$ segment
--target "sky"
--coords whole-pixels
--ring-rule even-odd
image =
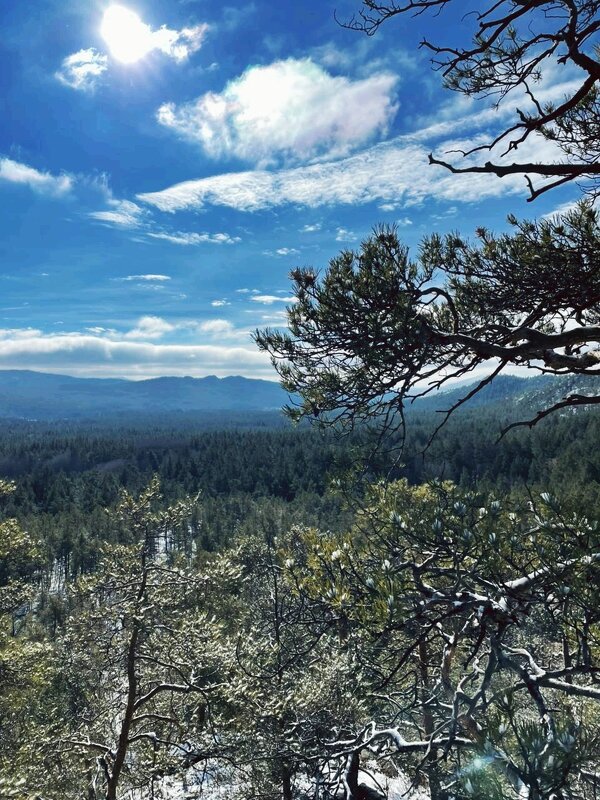
[[[513,97],[494,110],[490,101],[472,100],[446,90],[418,42],[425,37],[441,43],[468,42],[469,18],[446,15],[391,19],[371,38],[338,25],[360,9],[360,0],[255,0],[231,4],[194,0],[138,0],[116,4],[106,0],[1,0],[0,23],[0,369],[30,369],[81,376],[143,379],[162,375],[276,377],[267,357],[257,351],[250,337],[255,328],[285,325],[285,307],[291,303],[289,271],[298,265],[323,269],[340,250],[356,247],[380,223],[395,224],[414,254],[424,234],[456,230],[471,236],[479,225],[504,231],[508,212],[527,218],[553,213],[576,198],[576,188],[557,189],[529,205],[524,177],[457,176],[427,164],[427,156],[488,141],[524,98]],[[577,77],[565,66],[551,65],[539,89],[544,100],[559,99]],[[523,157],[540,158],[546,145],[537,141],[523,149]]]

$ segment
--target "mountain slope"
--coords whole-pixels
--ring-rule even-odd
[[[0,417],[36,419],[75,419],[89,417],[110,416],[124,413],[201,412],[236,412],[280,409],[289,399],[277,383],[234,376],[220,379],[214,376],[204,378],[166,377],[140,381],[113,379],[90,379],[26,371],[0,371]]]
[[[290,399],[277,383],[234,376],[223,378],[164,377],[140,381],[81,378],[22,370],[0,371],[0,418],[51,420],[68,420],[110,418],[120,415],[167,414],[177,412],[201,412],[207,414],[228,414],[258,411],[279,411]],[[549,376],[526,378],[507,375],[498,377],[465,404],[464,408],[512,406],[518,415],[551,405],[570,393],[599,394],[600,381],[588,377],[568,376],[557,378]],[[466,384],[417,400],[408,407],[409,411],[426,412],[447,410],[467,394],[476,384]]]
[[[510,405],[519,413],[549,407],[569,394],[578,393],[594,396],[600,393],[600,380],[592,377],[571,375],[558,377],[546,375],[524,378],[511,375],[500,375],[466,402],[462,407],[469,408]],[[416,400],[409,408],[416,411],[444,411],[449,409],[468,394],[477,384],[473,383],[463,385]]]

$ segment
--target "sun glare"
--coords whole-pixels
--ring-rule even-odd
[[[107,44],[112,56],[119,61],[126,64],[135,63],[146,55],[153,49],[152,32],[151,28],[143,22],[135,12],[121,5],[112,5],[105,12],[100,29],[100,33]]]

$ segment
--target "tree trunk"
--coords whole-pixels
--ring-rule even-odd
[[[345,777],[347,787],[345,800],[386,800],[381,793],[365,784],[359,784],[358,780],[359,778],[360,756],[357,751],[348,757],[346,772]]]
[[[117,800],[117,789],[127,753],[129,742],[129,735],[135,708],[135,702],[137,693],[136,652],[139,630],[137,624],[135,624],[128,647],[127,662],[128,692],[126,706],[121,728],[117,749],[110,778],[107,785],[106,800]]]
[[[359,790],[358,783],[359,766],[360,762],[360,756],[358,752],[353,752],[348,758],[345,777],[346,785],[346,796],[345,800],[358,800],[358,794]]]
[[[282,796],[283,800],[293,800],[292,785],[292,774],[288,764],[283,763],[281,769],[281,774]]]
[[[427,641],[424,639],[419,642],[418,655],[419,653],[419,668],[421,683],[421,689],[420,693],[423,712],[423,726],[426,739],[434,735],[435,728],[435,724],[433,716],[428,706],[430,683],[429,672],[428,668],[429,656]],[[437,765],[437,751],[432,747],[427,760],[426,772],[429,784],[429,789],[432,800],[442,800],[442,794]]]

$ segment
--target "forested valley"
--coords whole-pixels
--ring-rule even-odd
[[[504,404],[492,403],[457,411],[432,441],[439,414],[425,410],[413,414],[400,459],[392,439],[373,456],[373,432],[366,427],[350,437],[285,424],[279,415],[258,415],[238,428],[204,430],[190,419],[132,424],[6,422],[0,430],[0,470],[2,477],[1,667],[0,782],[2,798],[194,797],[335,797],[349,785],[355,797],[426,795],[451,766],[453,793],[495,792],[499,798],[518,780],[508,769],[529,770],[524,748],[536,748],[546,782],[553,787],[568,779],[572,764],[593,764],[595,739],[578,740],[584,718],[594,728],[593,685],[556,712],[556,740],[550,745],[520,704],[526,677],[515,663],[517,681],[497,680],[478,664],[483,636],[510,633],[511,654],[523,640],[545,664],[555,664],[548,680],[571,687],[569,663],[591,657],[596,586],[582,570],[565,566],[595,542],[599,528],[600,455],[596,446],[600,416],[591,409],[552,416],[530,430],[512,430],[498,442],[498,432],[512,417]],[[412,730],[423,740],[453,711],[442,698],[455,692],[456,670],[480,706],[470,744],[456,766],[401,737]],[[451,664],[457,621],[473,629],[464,663]],[[436,706],[419,712],[419,698],[426,685],[435,690]],[[421,553],[428,554],[418,571],[402,566]],[[469,737],[458,717],[455,736],[461,741]],[[442,610],[452,595],[457,614]],[[502,758],[501,769],[477,768]],[[390,727],[399,741],[389,746]]]
[[[119,539],[107,509],[115,506],[124,490],[137,497],[156,477],[164,506],[198,496],[197,510],[190,520],[190,540],[209,553],[229,545],[242,528],[249,532],[256,526],[255,513],[264,513],[273,521],[299,522],[330,530],[343,530],[353,513],[338,486],[359,463],[371,479],[405,479],[414,486],[436,479],[450,481],[469,491],[478,488],[495,493],[550,490],[572,503],[594,508],[599,501],[600,457],[596,444],[600,435],[600,416],[591,412],[552,417],[542,426],[516,432],[498,441],[499,432],[512,415],[494,402],[452,416],[440,434],[430,440],[440,415],[427,411],[414,414],[401,454],[391,434],[385,448],[365,465],[362,458],[371,438],[367,428],[350,439],[302,426],[295,430],[277,413],[247,416],[245,427],[202,430],[202,422],[174,420],[162,428],[156,418],[126,427],[94,423],[43,423],[11,421],[0,424],[0,476],[15,486],[1,501],[4,518],[15,518],[44,545],[46,563],[56,563],[61,572],[72,577],[94,569],[100,544]]]

